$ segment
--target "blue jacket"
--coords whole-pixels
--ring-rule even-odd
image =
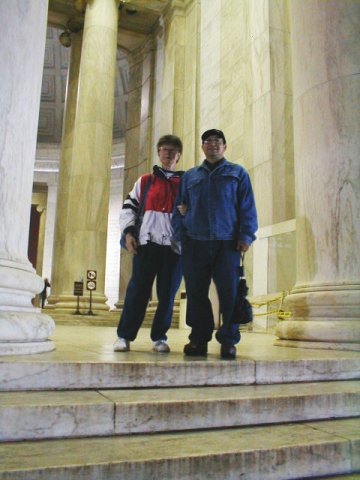
[[[256,238],[255,234],[258,227],[254,196],[249,176],[246,170],[241,166],[230,162],[225,159],[211,172],[204,161],[201,166],[191,169],[183,174],[172,218],[172,226],[174,231],[173,240],[180,241],[184,234],[192,239],[205,241],[212,240],[238,240],[250,245]],[[175,207],[181,203],[186,203],[187,211],[183,218]]]

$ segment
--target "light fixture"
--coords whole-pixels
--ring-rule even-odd
[[[82,20],[77,17],[72,17],[67,21],[66,25],[65,30],[59,37],[60,44],[67,48],[71,46],[72,41],[71,40],[71,34],[73,33],[77,33],[81,31],[83,27],[83,23],[80,21]]]
[[[120,11],[124,9],[125,6],[125,13],[128,15],[133,15],[137,13],[137,12],[136,8],[130,6],[126,6],[130,4],[131,3],[127,0],[123,0],[119,2],[119,7],[118,7]]]
[[[64,32],[60,34],[59,39],[61,45],[67,48],[69,48],[71,45],[71,35],[69,31],[67,30],[64,31]]]

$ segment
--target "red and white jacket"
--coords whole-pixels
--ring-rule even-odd
[[[144,175],[136,181],[133,188],[127,197],[120,213],[120,229],[124,234],[133,232],[136,217],[145,189],[150,177],[151,177],[151,184],[147,193],[145,204],[143,220],[141,226],[139,236],[139,242],[141,246],[151,242],[161,245],[171,246],[172,233],[171,220],[180,181],[183,172],[171,172],[163,169],[158,166],[154,166],[153,173]]]

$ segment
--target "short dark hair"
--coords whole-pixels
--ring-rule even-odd
[[[204,132],[201,137],[202,141],[203,144],[205,140],[211,136],[215,136],[222,139],[225,145],[226,143],[226,141],[224,133],[220,130],[216,129],[211,129]]]
[[[170,144],[174,146],[179,150],[180,154],[182,153],[183,147],[182,142],[178,136],[174,135],[168,134],[161,137],[160,138],[157,143],[157,149],[159,149],[162,145],[166,144]]]

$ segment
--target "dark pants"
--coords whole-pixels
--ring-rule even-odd
[[[41,308],[43,309],[45,306],[46,298],[47,298],[45,294],[44,296],[41,292],[40,296],[41,298]]]
[[[158,306],[153,321],[151,332],[151,340],[156,341],[162,339],[167,340],[166,333],[170,327],[172,318],[174,299],[180,284],[182,275],[180,257],[172,251],[170,246],[163,246],[153,243],[138,247],[138,252],[133,258],[133,265],[132,276],[127,288],[123,310],[117,331],[117,335],[130,341],[135,339],[143,321],[151,293],[153,283],[156,276],[156,284],[158,300]]]
[[[214,319],[209,294],[210,281],[213,279],[217,289],[222,317],[222,324],[215,336],[219,343],[234,345],[240,341],[239,325],[232,323],[231,320],[236,299],[238,281],[238,273],[240,258],[240,252],[236,250],[234,241],[203,241],[193,240],[187,237],[182,244],[182,262],[187,295],[187,303],[186,322],[192,329],[188,339],[195,343],[204,343],[211,340],[214,327]]]

